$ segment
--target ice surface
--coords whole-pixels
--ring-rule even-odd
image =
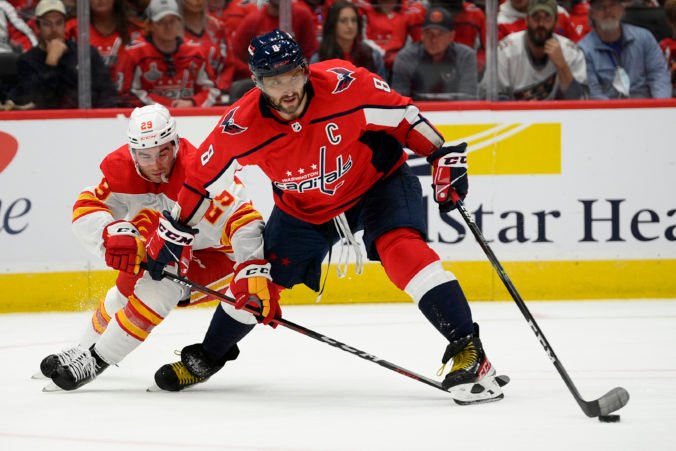
[[[471,303],[475,320],[480,321],[483,343],[498,372],[510,375],[512,381],[505,389],[505,399],[496,403],[465,407],[455,405],[445,393],[290,330],[258,327],[241,343],[241,356],[207,382],[180,393],[146,393],[156,368],[177,358],[172,351],[201,340],[211,315],[212,309],[185,309],[173,312],[134,353],[76,392],[44,393],[40,389],[48,382],[30,379],[44,356],[73,344],[91,317],[89,313],[0,315],[0,450],[127,450],[469,450],[676,450],[676,301],[611,301],[529,302],[529,307],[585,400],[596,399],[615,386],[624,386],[632,396],[618,424],[604,424],[583,414],[513,302]],[[285,306],[285,318],[433,379],[445,346],[442,338],[426,321],[413,304]]]

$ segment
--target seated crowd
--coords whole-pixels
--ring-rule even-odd
[[[231,103],[252,87],[247,62],[250,39],[280,26],[280,0],[165,0],[89,0],[90,18],[88,26],[92,104],[94,108],[139,106],[156,102],[169,107],[196,107]],[[663,98],[676,97],[676,0],[502,0],[498,12],[497,85],[500,100]],[[469,100],[485,98],[487,92],[485,46],[486,26],[482,0],[476,4],[458,0],[295,0],[291,5],[293,33],[310,63],[339,57],[374,71],[401,93],[418,100]],[[75,0],[0,0],[0,110],[23,109],[78,108],[78,23]]]

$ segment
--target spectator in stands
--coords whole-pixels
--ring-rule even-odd
[[[37,38],[27,23],[22,20],[14,7],[8,1],[0,0],[0,52],[17,52],[21,53],[26,51],[38,44]]]
[[[575,31],[575,37],[574,41],[578,42],[588,34],[591,29],[589,22],[589,4],[588,0],[572,0],[571,4],[570,19],[572,25]]]
[[[340,1],[333,4],[329,9],[323,28],[323,35],[318,53],[312,57],[311,62],[322,61],[337,58],[349,61],[357,66],[364,67],[384,78],[386,75],[382,56],[378,51],[363,42],[363,17],[359,15],[357,7],[352,3]]]
[[[529,0],[507,0],[499,6],[497,21],[498,23],[498,39],[501,40],[509,34],[524,30],[527,28],[526,20],[529,2]],[[556,29],[553,31],[558,35],[563,36],[575,42],[577,41],[577,36],[575,29],[570,20],[568,12],[562,7],[557,5]]]
[[[230,44],[237,28],[244,18],[250,13],[258,10],[257,0],[221,0],[217,2],[209,0],[209,10],[211,14],[218,18],[222,23],[227,36]],[[219,6],[214,5],[216,2]],[[248,65],[246,69],[248,72]]]
[[[151,0],[147,10],[148,22],[148,33],[145,38],[129,46],[117,66],[117,78],[120,91],[126,103],[133,105],[147,105],[158,103],[168,107],[203,107],[212,106],[218,98],[220,93],[214,82],[213,74],[201,46],[197,44],[186,42],[181,38],[183,24],[176,0]]]
[[[227,46],[227,35],[219,19],[207,13],[207,0],[183,0],[181,10],[184,23],[184,33],[183,38],[187,42],[202,46],[203,50],[207,56],[211,69],[215,77],[216,85],[222,92],[228,93],[232,79],[232,70],[226,70]]]
[[[142,29],[141,25],[130,20],[123,0],[90,0],[90,21],[89,34],[90,44],[96,48],[114,80],[116,64],[126,47],[134,40],[142,37]],[[77,18],[66,21],[66,39],[77,40],[78,31]]]
[[[251,73],[248,67],[248,48],[252,38],[279,28],[279,6],[280,0],[269,0],[261,9],[250,13],[241,21],[232,39],[232,57],[231,62],[234,66],[235,73],[230,91],[230,102],[234,102],[255,85],[250,77]],[[300,46],[306,59],[310,60],[317,51],[318,43],[316,38],[314,17],[308,6],[294,1],[291,6],[293,35]]]
[[[465,45],[453,42],[455,34],[451,13],[443,7],[432,7],[427,14],[422,28],[422,39],[420,43],[411,43],[398,53],[393,66],[392,88],[401,94],[417,99],[444,99],[448,100],[467,99],[477,99],[477,70],[476,52]]]
[[[671,29],[664,10],[657,0],[631,0],[623,2],[625,6],[625,13],[622,22],[644,28],[648,29],[653,35],[658,42],[671,36]]]
[[[668,63],[668,66],[671,73],[672,91],[672,97],[676,97],[676,0],[667,0],[664,5],[665,12],[669,21],[672,33],[670,37],[665,39],[660,42],[660,46]]]
[[[500,42],[498,48],[498,86],[501,98],[520,100],[547,100],[564,99],[569,100],[586,98],[586,77],[585,58],[580,48],[572,41],[555,33],[557,17],[557,4],[555,0],[530,0],[526,19],[527,29],[509,35]]]
[[[485,37],[486,33],[485,24],[485,16],[482,10],[472,3],[461,0],[436,0],[432,2],[432,6],[438,6],[446,8],[452,15],[455,34],[454,43],[463,44],[473,49],[477,54],[477,60],[478,72],[482,74],[485,64]]]
[[[237,29],[233,38],[233,52],[243,62],[248,64],[248,48],[252,38],[273,30],[279,27],[279,6],[280,0],[270,0],[259,10],[253,11],[243,19]],[[309,60],[318,48],[315,32],[315,27],[312,14],[307,6],[293,2],[291,6],[293,35],[300,46],[305,57]]]
[[[17,67],[17,84],[8,96],[13,105],[23,107],[32,106],[39,109],[56,108],[78,108],[78,66],[77,43],[65,40],[66,9],[60,0],[41,0],[36,7],[35,12],[37,20],[38,38],[38,45],[20,57]],[[101,57],[93,47],[89,46],[91,66],[91,94],[93,107],[115,107],[118,102],[118,97],[108,72]]]
[[[407,7],[403,0],[378,0],[371,4],[367,3],[363,3],[363,11],[366,17],[366,37],[373,42],[379,47],[384,59],[386,70],[391,70],[395,58],[398,52],[403,48],[406,43],[410,30],[415,27],[416,17],[418,16],[417,11],[412,11],[407,14]]]
[[[579,44],[585,54],[590,92],[592,98],[601,99],[628,98],[662,98],[671,97],[671,84],[666,62],[655,39],[648,30],[631,25],[620,23],[624,13],[624,6],[620,0],[591,0],[590,17],[593,29]]]

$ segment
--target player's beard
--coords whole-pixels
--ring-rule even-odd
[[[269,96],[268,101],[272,108],[286,115],[293,116],[298,114],[303,105],[303,101],[306,95],[305,87],[303,87],[301,91],[293,93],[292,96],[282,96],[277,102],[273,101]],[[283,105],[283,100],[291,100],[292,97],[295,101],[292,105],[288,106]]]
[[[532,44],[537,47],[543,47],[547,41],[553,37],[553,29],[548,29],[544,27],[539,27],[533,28],[529,27],[527,30],[528,36]]]

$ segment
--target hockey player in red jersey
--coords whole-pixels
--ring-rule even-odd
[[[156,104],[135,109],[131,115],[128,131],[128,142],[105,157],[100,166],[104,176],[98,186],[86,188],[79,196],[74,206],[72,224],[75,235],[89,251],[104,258],[107,265],[119,271],[115,286],[109,290],[92,317],[77,346],[46,357],[41,364],[41,372],[63,390],[74,390],[91,381],[110,365],[116,365],[145,340],[179,302],[194,303],[209,300],[198,294],[191,295],[186,289],[167,280],[155,281],[140,268],[145,256],[145,239],[157,226],[172,229],[160,212],[174,209],[178,193],[185,180],[187,170],[198,156],[195,148],[187,140],[178,137],[175,121],[165,107]],[[263,256],[262,234],[263,224],[261,216],[246,199],[245,187],[236,179],[231,179],[232,183],[209,202],[207,214],[190,231],[174,230],[175,235],[188,236],[193,242],[194,253],[184,251],[182,265],[192,261],[189,275],[223,294],[231,281],[234,264],[260,260]],[[215,318],[225,317],[241,326],[237,330],[237,340],[248,333],[257,322],[249,313],[224,304],[216,309]],[[162,375],[164,385],[169,387],[187,374],[185,368],[181,364],[165,369]],[[236,345],[215,356],[212,365],[219,368],[227,361],[236,359],[239,351]]]
[[[208,207],[210,198],[231,180],[235,163],[259,166],[272,181],[275,205],[264,231],[265,257],[270,263],[254,269],[264,271],[269,267],[273,283],[289,288],[302,283],[319,292],[321,265],[331,246],[344,236],[360,255],[352,232],[363,229],[368,258],[380,261],[392,282],[410,295],[424,315],[448,342],[441,362],[454,362],[441,384],[452,393],[465,392],[467,403],[493,401],[504,397],[485,354],[468,303],[454,275],[444,269],[438,255],[425,243],[425,217],[420,182],[406,163],[405,146],[429,159],[434,171],[435,198],[443,211],[449,211],[468,192],[465,145],[444,147],[444,138],[420,113],[411,100],[396,93],[378,76],[343,60],[328,60],[308,66],[297,43],[285,32],[276,30],[251,40],[249,62],[256,87],[227,109],[199,150],[200,157],[179,194],[180,213],[171,220],[178,227],[190,227],[198,223]],[[148,247],[148,270],[159,279],[164,265],[171,262],[169,249],[176,255],[187,248],[158,229]],[[229,324],[217,327],[213,322],[202,346],[212,346]],[[480,393],[468,393],[468,388],[478,383],[486,388]],[[221,345],[227,348],[234,344],[221,337]]]

